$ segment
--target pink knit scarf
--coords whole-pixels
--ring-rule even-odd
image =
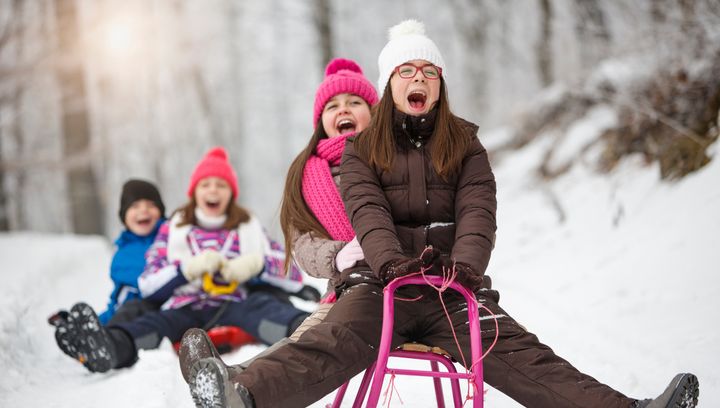
[[[314,154],[307,161],[303,171],[302,188],[302,193],[305,200],[310,209],[329,234],[333,240],[351,241],[355,234],[345,212],[345,208],[336,185],[331,174],[330,167],[339,165],[344,148],[346,139],[355,133],[320,140]]]

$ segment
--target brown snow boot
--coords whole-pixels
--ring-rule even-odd
[[[696,376],[688,373],[682,373],[675,376],[662,394],[656,398],[651,400],[649,399],[638,401],[635,405],[636,408],[693,408],[697,405],[699,393],[699,384]]]
[[[222,408],[226,407],[241,408],[255,408],[253,397],[247,388],[239,384],[235,384],[229,379],[226,365],[219,358],[210,357],[195,362],[190,369],[190,376],[189,385],[191,394],[196,407],[201,408]]]

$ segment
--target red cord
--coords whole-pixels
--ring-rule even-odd
[[[442,294],[456,279],[457,273],[454,261],[452,268],[442,267],[442,282],[440,286],[433,285],[426,277],[425,273],[431,267],[422,267],[419,272],[406,275],[400,278],[418,275],[422,276],[428,286],[432,287],[437,291],[446,317],[447,317],[452,334],[461,358],[463,367],[467,367],[467,364],[450,316],[443,299]],[[470,367],[465,369],[467,374],[471,373],[477,364],[481,363],[494,347],[498,341],[499,335],[499,325],[496,315],[489,309],[475,300],[475,304],[479,307],[487,311],[494,321],[495,327],[495,336],[493,341],[488,348],[477,361],[473,363]],[[468,390],[463,405],[473,398],[470,392],[470,383],[473,383],[473,394],[478,393],[478,386],[474,373],[468,383]],[[392,385],[391,390],[398,394],[398,398],[402,401],[399,393],[394,386],[394,379],[395,375],[393,372],[388,388],[385,392],[384,397]],[[422,294],[416,298],[412,299],[407,299],[395,297],[396,300],[409,301],[416,301],[422,298]],[[426,247],[422,254],[431,248]],[[385,404],[385,400],[383,400],[383,405]],[[388,399],[388,407],[390,402]]]
[[[395,386],[395,374],[394,371],[391,375],[389,383],[383,395],[383,402],[380,404],[386,406],[386,408],[389,408],[393,393],[397,395],[399,399],[401,404],[404,404],[399,392]],[[388,396],[388,392],[390,392],[389,399]],[[386,403],[387,400],[387,405]]]

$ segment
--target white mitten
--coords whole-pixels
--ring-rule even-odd
[[[258,253],[250,253],[241,255],[226,262],[220,272],[224,279],[229,282],[237,282],[241,284],[249,280],[260,273],[264,267],[264,256]]]
[[[336,254],[335,261],[335,265],[338,271],[342,271],[355,265],[359,261],[364,259],[364,254],[356,236],[349,242]]]
[[[182,263],[181,270],[183,274],[188,281],[191,281],[202,276],[205,272],[212,274],[221,269],[226,260],[220,253],[214,250],[206,250]]]

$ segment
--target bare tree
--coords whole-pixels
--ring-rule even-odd
[[[487,31],[492,17],[485,2],[478,0],[453,0],[452,9],[460,36],[464,39],[467,52],[467,59],[465,63],[469,74],[474,79],[471,84],[475,99],[473,103],[477,111],[482,112],[487,104],[486,97],[489,66],[486,62],[488,39]]]
[[[21,101],[24,90],[24,71],[17,68],[22,65],[23,52],[23,38],[25,19],[25,11],[21,0],[13,0],[7,14],[7,20],[0,35],[0,51],[9,46],[13,41],[15,58],[14,66],[4,67],[0,73],[0,83],[10,84],[7,93],[0,95],[0,111],[5,111],[10,117],[5,122],[9,124],[8,140],[12,140],[15,146],[15,151],[22,151],[23,142],[22,127],[19,120],[21,108]],[[23,206],[15,204],[13,215],[6,194],[6,183],[11,182],[6,170],[11,167],[4,151],[5,146],[0,145],[0,230],[6,231],[10,229],[13,222],[17,228],[23,228],[25,224],[25,218]],[[23,191],[25,182],[24,172],[20,170],[15,172],[14,176],[15,191],[19,192]],[[0,135],[5,132],[0,127]],[[4,140],[0,136],[0,141]]]
[[[5,191],[4,184],[5,176],[5,172],[2,165],[0,165],[0,231],[9,231],[9,211]],[[0,128],[0,162],[2,162],[2,131]],[[2,118],[2,114],[0,114],[0,121]]]
[[[537,63],[541,84],[544,88],[553,82],[552,47],[553,33],[552,34],[553,12],[550,0],[540,0],[540,36],[537,45]]]
[[[611,36],[606,21],[606,17],[598,0],[575,0],[575,8],[577,15],[577,19],[575,27],[577,38],[581,45],[580,55],[582,68],[587,69],[591,69],[599,61],[603,58],[609,55],[609,47]]]
[[[55,6],[57,25],[58,62],[56,68],[56,74],[60,89],[62,114],[61,114],[64,154],[70,165],[67,171],[70,208],[74,233],[99,234],[103,232],[103,218],[101,201],[97,185],[92,172],[90,157],[90,134],[83,67],[78,56],[79,48],[77,5],[75,0],[55,0]]]
[[[315,0],[314,4],[315,8],[314,18],[314,22],[318,32],[320,43],[321,57],[320,66],[324,67],[334,55],[331,24],[331,12],[329,0]]]
[[[3,152],[2,145],[4,130],[0,125],[0,231],[8,231],[10,223],[9,218],[9,212],[5,189],[5,172],[3,162]],[[15,25],[19,19],[12,18],[15,11],[15,6],[18,1],[14,1],[12,11],[7,11],[8,15],[4,21],[0,22],[0,27],[3,31],[0,31],[0,53],[6,47],[8,43]],[[0,123],[2,123],[3,108],[6,104],[8,98],[4,95],[0,95]],[[5,82],[7,74],[0,72],[0,82]]]

